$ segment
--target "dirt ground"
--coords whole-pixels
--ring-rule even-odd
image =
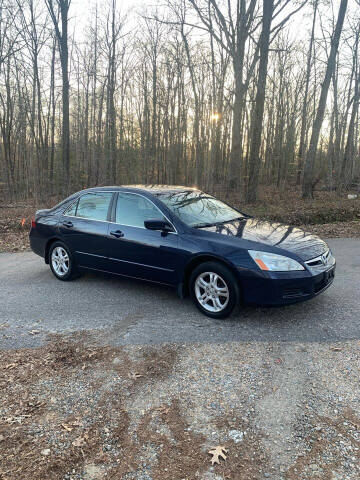
[[[93,480],[100,479],[175,480],[211,479],[216,480],[300,480],[358,480],[360,476],[360,428],[358,384],[360,360],[360,341],[337,344],[251,343],[110,347],[98,346],[92,335],[85,332],[71,337],[55,336],[42,348],[0,352],[0,480]],[[219,445],[225,447],[227,458],[212,466],[208,450]]]

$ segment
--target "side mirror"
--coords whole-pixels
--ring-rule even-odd
[[[164,232],[173,232],[174,230],[171,224],[166,220],[163,220],[152,219],[148,220],[145,220],[144,223],[145,228],[151,230],[156,230]]]

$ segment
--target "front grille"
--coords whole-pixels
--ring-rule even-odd
[[[327,265],[330,261],[331,257],[331,253],[330,250],[327,250],[324,254],[319,256],[320,257],[312,258],[312,259],[305,262],[308,267],[316,267],[323,266]]]
[[[331,253],[330,249],[328,249],[324,254],[315,258],[305,262],[306,265],[311,268],[312,267],[316,267],[325,266],[329,264],[332,256]]]

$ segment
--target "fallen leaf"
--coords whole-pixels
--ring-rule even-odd
[[[5,366],[6,371],[7,370],[14,368],[16,365],[15,363],[12,363]]]
[[[66,424],[61,424],[61,425],[66,431],[70,432],[74,429],[73,428]]]
[[[162,414],[168,415],[167,414],[169,413],[170,409],[170,407],[162,406],[160,406],[157,410]]]
[[[212,454],[211,464],[214,465],[215,463],[220,464],[220,457],[225,460],[226,460],[227,456],[224,454],[229,452],[229,451],[222,446],[216,446],[216,447],[208,452],[211,456]]]
[[[80,447],[84,445],[85,445],[86,441],[86,438],[84,437],[79,437],[73,441],[72,444],[72,445],[76,447]]]

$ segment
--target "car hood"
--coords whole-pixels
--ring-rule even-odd
[[[275,222],[265,221],[254,218],[244,218],[246,219],[237,220],[222,224],[201,229],[201,230],[229,236],[235,237],[269,246],[276,247],[288,251],[297,255],[304,261],[309,260],[321,255],[329,248],[326,243],[317,236],[304,231],[298,228]]]

